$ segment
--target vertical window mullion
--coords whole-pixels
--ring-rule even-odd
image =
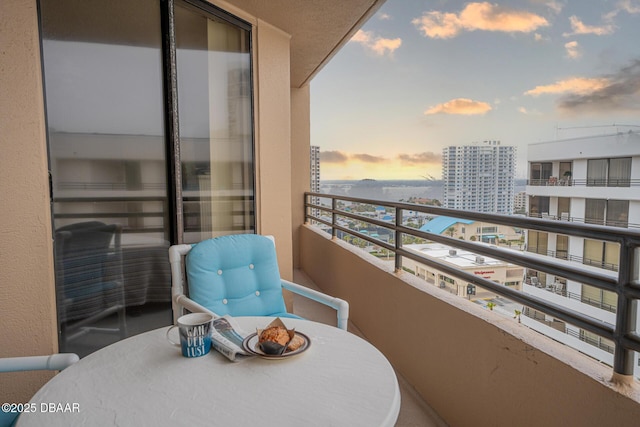
[[[161,0],[163,53],[165,132],[167,140],[168,178],[169,206],[168,206],[170,229],[171,244],[179,244],[184,243],[184,232],[182,186],[179,125],[176,56],[174,8],[174,0]]]

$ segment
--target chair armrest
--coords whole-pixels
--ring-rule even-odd
[[[0,372],[13,372],[22,371],[45,370],[62,370],[73,364],[79,360],[78,354],[70,353],[59,353],[46,356],[29,356],[23,357],[1,358],[0,361]]]
[[[282,287],[288,290],[305,297],[333,308],[337,311],[338,326],[340,329],[347,330],[349,311],[349,305],[347,301],[323,293],[289,281],[281,279]]]
[[[174,304],[176,308],[186,308],[191,312],[206,313],[211,314],[215,318],[222,317],[194,301],[182,294],[180,295],[175,295],[173,299]],[[177,318],[182,315],[182,310],[179,310],[179,312],[174,313],[174,324],[177,324]]]

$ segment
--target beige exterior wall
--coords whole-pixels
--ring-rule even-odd
[[[392,268],[338,240],[334,241],[326,234],[306,225],[300,229],[301,265],[306,274],[325,292],[346,299],[350,304],[350,319],[376,347],[384,353],[393,365],[448,424],[454,426],[499,425],[572,426],[635,426],[640,416],[640,397],[635,390],[613,385],[608,381],[612,374],[611,369],[527,328],[513,319],[503,317],[434,287],[426,287],[410,274],[393,272]]]
[[[291,280],[293,276],[292,251],[291,208],[291,107],[289,69],[289,58],[290,36],[265,22],[258,21],[255,33],[254,55],[256,71],[256,83],[254,89],[256,96],[256,112],[257,196],[257,222],[258,233],[275,236],[281,275],[286,279]]]
[[[0,4],[0,85],[2,92],[0,99],[0,144],[2,151],[0,158],[0,197],[2,204],[0,211],[0,311],[2,315],[0,331],[0,357],[49,354],[57,351],[57,340],[53,264],[47,160],[42,86],[36,4],[35,0],[3,0]],[[0,399],[4,402],[24,402],[52,373],[0,373]]]
[[[58,351],[57,334],[46,140],[36,0],[3,0],[0,4],[0,50],[2,62],[0,69],[0,85],[4,94],[0,98],[0,133],[2,152],[0,159],[0,198],[3,202],[0,213],[0,310],[2,317],[0,332],[0,357],[50,354]],[[292,201],[302,197],[291,193],[299,187],[292,188],[292,157],[303,155],[292,150],[291,137],[290,36],[269,24],[234,9],[230,10],[254,25],[255,93],[258,233],[275,235],[282,277],[291,279],[293,274]],[[48,372],[4,374],[0,375],[0,401],[25,402],[53,374]],[[308,101],[308,89],[295,90],[298,107]],[[304,143],[305,138],[299,136],[298,140]],[[224,1],[214,3],[225,6]]]
[[[310,112],[310,89],[309,84],[299,89],[291,88],[292,140],[292,159],[291,170],[292,172],[291,189],[292,203],[291,201],[292,217],[293,249],[293,262],[294,268],[299,268],[299,239],[300,227],[304,222],[304,192],[310,190]]]

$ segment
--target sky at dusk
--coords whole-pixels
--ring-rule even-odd
[[[441,156],[443,146],[464,145],[490,140],[517,147],[517,177],[525,178],[527,144],[572,137],[640,129],[640,0],[517,0],[490,2],[388,0],[311,82],[311,144],[321,147],[321,180],[348,179],[420,179],[424,177],[441,178]]]

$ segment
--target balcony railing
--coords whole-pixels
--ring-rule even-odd
[[[638,278],[640,262],[640,232],[628,229],[534,218],[462,211],[429,206],[315,193],[305,193],[305,218],[307,222],[324,227],[335,237],[344,233],[393,253],[396,271],[401,271],[403,258],[411,259],[472,284],[481,287],[532,309],[542,312],[613,342],[615,346],[613,368],[617,374],[631,376],[634,372],[634,352],[640,352],[640,337],[636,330],[637,302],[640,297],[640,282]],[[406,249],[403,242],[418,238],[440,243],[554,275],[615,293],[618,299],[615,324],[596,319],[583,313],[460,270],[450,265]],[[482,244],[424,231],[404,225],[409,213],[435,216],[444,216],[527,229],[618,243],[621,247],[617,275],[593,268],[586,268],[578,264],[491,245]],[[379,233],[370,233],[350,228],[347,220],[386,232],[388,239],[381,239]],[[383,207],[392,220],[378,218],[375,214],[375,207]],[[370,212],[363,214],[347,207],[351,205],[368,207]]]
[[[570,292],[563,288],[559,288],[556,286],[550,286],[534,285],[529,282],[525,282],[525,284],[531,286],[535,286],[539,288],[543,288],[547,291],[571,299],[576,300],[581,302],[610,312],[615,313],[617,309],[615,306],[606,303],[601,300],[593,299],[577,293]]]
[[[531,179],[527,180],[526,185],[533,186],[571,186],[604,187],[633,187],[640,186],[640,179],[590,179],[592,178],[584,179],[571,179],[552,177],[547,178],[537,179]]]
[[[626,220],[616,220],[597,218],[586,218],[573,216],[569,217],[566,213],[559,215],[551,215],[547,213],[530,212],[526,212],[527,216],[534,218],[539,218],[563,221],[584,223],[602,225],[624,228],[640,228],[640,224],[636,223],[631,223]]]

